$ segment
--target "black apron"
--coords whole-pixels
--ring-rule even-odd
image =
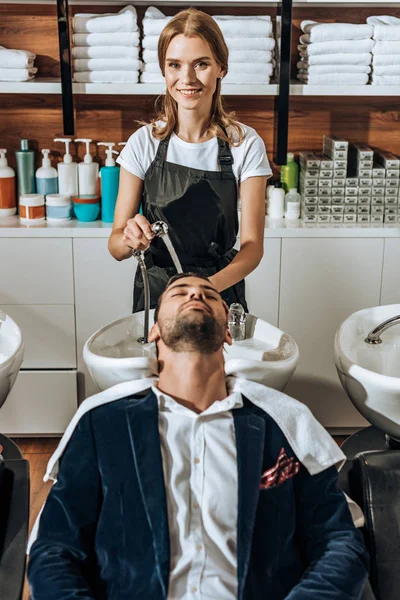
[[[160,220],[168,225],[170,238],[180,261],[184,272],[200,273],[209,277],[221,270],[229,264],[237,253],[234,249],[238,231],[237,183],[232,169],[233,159],[228,143],[218,139],[218,159],[221,171],[206,171],[171,163],[166,160],[169,141],[169,137],[159,143],[156,156],[145,175],[142,202],[142,212],[150,223]],[[149,278],[150,290],[150,307],[155,307],[170,278],[177,273],[163,240],[157,237],[152,242],[145,254],[145,262]],[[243,280],[222,292],[222,296],[229,306],[232,302],[239,302],[248,313],[245,297],[245,284]],[[133,312],[144,311],[144,291],[141,270],[137,268],[134,284]]]

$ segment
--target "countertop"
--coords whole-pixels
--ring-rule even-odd
[[[400,238],[400,224],[391,223],[379,225],[373,224],[305,224],[300,220],[288,221],[284,219],[273,219],[266,217],[264,233],[264,238],[284,238],[288,237],[297,238],[354,238],[358,237],[367,238],[377,237],[382,238]],[[15,216],[0,219],[0,238],[22,238],[45,237],[52,238],[56,237],[77,238],[108,238],[111,231],[112,224],[99,221],[85,223],[74,219],[61,223],[52,223],[48,222],[38,225],[29,225],[21,224],[19,217]]]

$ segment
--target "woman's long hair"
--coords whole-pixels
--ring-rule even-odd
[[[194,8],[180,11],[172,18],[161,32],[158,44],[158,55],[159,65],[164,77],[165,74],[165,64],[167,49],[172,39],[177,35],[182,34],[188,37],[199,37],[209,44],[215,59],[226,75],[228,71],[228,58],[229,52],[222,33],[218,25],[210,15]],[[207,133],[217,137],[235,146],[240,145],[244,138],[244,133],[233,112],[226,112],[221,95],[221,79],[218,77],[216,89],[213,96]],[[163,140],[175,130],[178,119],[177,103],[167,89],[165,95],[158,97],[155,104],[156,116],[151,122],[153,135],[156,139]],[[158,126],[156,121],[166,122],[166,126]]]

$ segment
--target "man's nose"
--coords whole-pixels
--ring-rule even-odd
[[[199,299],[204,300],[205,297],[204,292],[201,288],[192,288],[190,291],[190,298],[193,299]]]

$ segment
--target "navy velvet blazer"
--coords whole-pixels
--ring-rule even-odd
[[[92,409],[81,418],[61,459],[58,479],[51,490],[41,517],[38,537],[31,549],[28,576],[33,600],[167,600],[170,558],[167,509],[158,426],[158,408],[156,396],[151,392],[146,398],[129,397]],[[344,495],[337,487],[337,474],[335,466],[311,477],[302,465],[298,474],[277,486],[260,490],[261,473],[275,465],[281,448],[292,458],[293,452],[279,426],[264,412],[245,399],[244,407],[233,410],[237,449],[238,473],[238,533],[237,544],[239,600],[359,600],[367,575],[368,561],[361,534],[354,528]]]

